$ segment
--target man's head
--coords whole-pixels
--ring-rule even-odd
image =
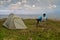
[[[47,15],[44,13],[43,16],[44,17]]]

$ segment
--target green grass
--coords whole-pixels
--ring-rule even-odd
[[[0,40],[29,40],[27,39],[31,37],[33,40],[60,40],[60,22],[58,21],[47,20],[46,22],[41,22],[39,27],[36,27],[36,20],[32,19],[27,19],[23,20],[26,25],[28,28],[24,30],[18,30],[14,29],[16,30],[12,30],[5,28],[2,24],[4,23],[5,19],[0,19]]]

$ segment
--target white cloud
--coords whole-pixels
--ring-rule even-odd
[[[18,5],[21,5],[21,2],[17,2]]]
[[[5,4],[9,4],[7,3],[11,2],[8,6],[9,6],[9,9],[23,9],[21,8],[26,9],[35,9],[33,10],[37,9],[41,9],[42,7],[46,8],[44,7],[48,7],[48,4],[50,9],[51,8],[55,7],[57,6],[53,5],[53,7],[52,7],[52,2],[53,4],[54,0],[35,0],[32,2],[31,3],[32,0],[31,1],[29,0],[21,0],[21,2],[20,2],[17,0],[18,1],[15,0],[14,3],[16,4],[12,4],[11,5],[12,1],[13,0],[4,0],[2,1],[0,0],[0,4],[2,5]],[[51,4],[51,6],[49,5],[50,4]],[[38,1],[39,1],[39,2],[38,3]],[[18,3],[15,3],[16,2]],[[40,4],[39,5],[39,3],[40,3]],[[45,5],[45,3],[46,3],[46,4]]]
[[[21,2],[17,2],[16,4],[11,4],[9,8],[11,10],[15,10],[23,8],[21,6]]]
[[[54,5],[52,6],[55,8],[58,6]]]
[[[54,5],[51,5],[51,4],[47,7],[50,9],[56,8],[58,6]]]
[[[0,1],[0,5],[4,4],[3,3],[3,1]]]
[[[40,9],[41,10],[43,8],[33,5],[32,6],[30,5],[25,4],[24,7],[25,9],[30,10],[39,10]]]
[[[18,2],[15,4],[11,4],[10,6],[10,10],[15,10],[22,9],[33,10],[40,9],[42,8],[35,5],[31,5],[33,6],[26,4],[22,5],[22,2]]]
[[[3,5],[11,2],[11,0],[0,0],[0,5]]]
[[[32,5],[32,7],[35,7],[35,5]]]
[[[36,0],[38,1],[41,2],[41,7],[40,4],[38,4],[38,2],[36,2],[37,4],[34,4],[32,5],[32,3],[31,2],[29,2],[29,0],[27,1],[27,0],[23,0],[20,2],[19,1],[16,3],[15,4],[11,4],[9,5],[9,9],[11,9],[11,10],[17,10],[17,9],[27,9],[30,10],[31,9],[31,10],[36,10],[37,9],[38,10],[38,9],[43,9],[43,8],[46,8],[46,7],[51,9],[51,8],[56,8],[56,5],[49,5],[51,2],[54,2],[52,0],[50,1],[50,0],[46,0],[47,2],[50,2],[48,4],[45,4],[43,2],[46,2],[42,0]],[[12,0],[7,0],[7,1],[5,0],[4,2],[2,1],[2,2],[0,0],[1,4],[5,4],[6,2],[11,2]],[[49,5],[48,7],[47,5]],[[5,3],[4,2],[5,2]]]
[[[31,8],[31,6],[26,4],[24,4],[24,7],[27,8]]]
[[[27,3],[27,0],[22,0],[22,3]]]
[[[11,2],[13,0],[8,0],[8,2]]]

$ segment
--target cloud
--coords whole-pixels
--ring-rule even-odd
[[[22,5],[25,7],[23,8],[31,8],[31,6],[26,4]]]
[[[51,9],[58,7],[56,5],[52,5],[50,4],[48,8]]]
[[[23,8],[21,6],[21,2],[17,2],[16,4],[11,4],[9,7],[10,10],[15,10]]]
[[[0,5],[6,4],[12,1],[13,0],[0,0]]]
[[[22,3],[27,3],[27,0],[22,0]]]
[[[54,4],[56,2],[56,0],[4,0],[2,1],[0,0],[0,4],[1,4],[0,6],[3,5],[3,7],[2,8],[4,7],[8,9],[15,10],[15,9],[27,9],[27,10],[36,10],[36,9],[39,10],[40,9],[48,8],[51,9],[51,8],[56,8],[56,5]],[[9,2],[10,4],[8,4]],[[7,4],[7,5],[4,4]],[[8,5],[8,6],[7,6]],[[6,7],[5,6],[6,6]],[[0,7],[1,8],[1,7]]]
[[[35,5],[32,5],[32,7],[35,7]]]
[[[41,9],[41,7],[39,7],[34,4],[33,5],[25,4],[22,5],[22,2],[18,2],[14,4],[11,4],[9,7],[10,10],[16,10],[21,9],[32,10]]]
[[[15,0],[13,1],[13,0],[9,0],[10,4],[8,4],[8,1],[6,1],[5,3],[3,3],[3,1],[0,1],[1,2],[1,4],[8,4],[8,6],[5,5],[6,7],[5,8],[10,9],[10,11],[9,12],[21,13],[22,14],[23,13],[23,14],[29,14],[30,13],[30,14],[33,14],[34,13],[52,12],[52,10],[55,10],[54,8],[56,8],[57,7],[57,4],[54,3],[57,1],[53,0],[50,1],[50,0],[33,0],[33,1],[32,0],[21,0],[21,1]],[[2,9],[4,9],[3,7],[5,6],[3,6]],[[16,10],[19,10],[19,11],[16,11]],[[22,9],[21,11],[20,9]],[[14,10],[12,11],[12,10]],[[0,8],[1,8],[1,7]],[[0,9],[1,10],[1,9]],[[3,12],[3,11],[2,12]]]
[[[41,10],[42,8],[43,7],[39,7],[34,5],[31,5],[33,6],[25,4],[24,7],[24,9],[28,10],[32,10],[30,11],[35,10]]]

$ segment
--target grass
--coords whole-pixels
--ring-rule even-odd
[[[17,29],[13,30],[12,28],[12,30],[5,28],[2,24],[4,23],[5,19],[0,19],[0,40],[29,40],[27,39],[32,38],[34,40],[60,40],[60,21],[56,21],[48,20],[45,22],[41,22],[39,27],[36,27],[36,20],[32,19],[27,19],[23,20],[26,25],[28,28],[24,30],[15,30]]]

